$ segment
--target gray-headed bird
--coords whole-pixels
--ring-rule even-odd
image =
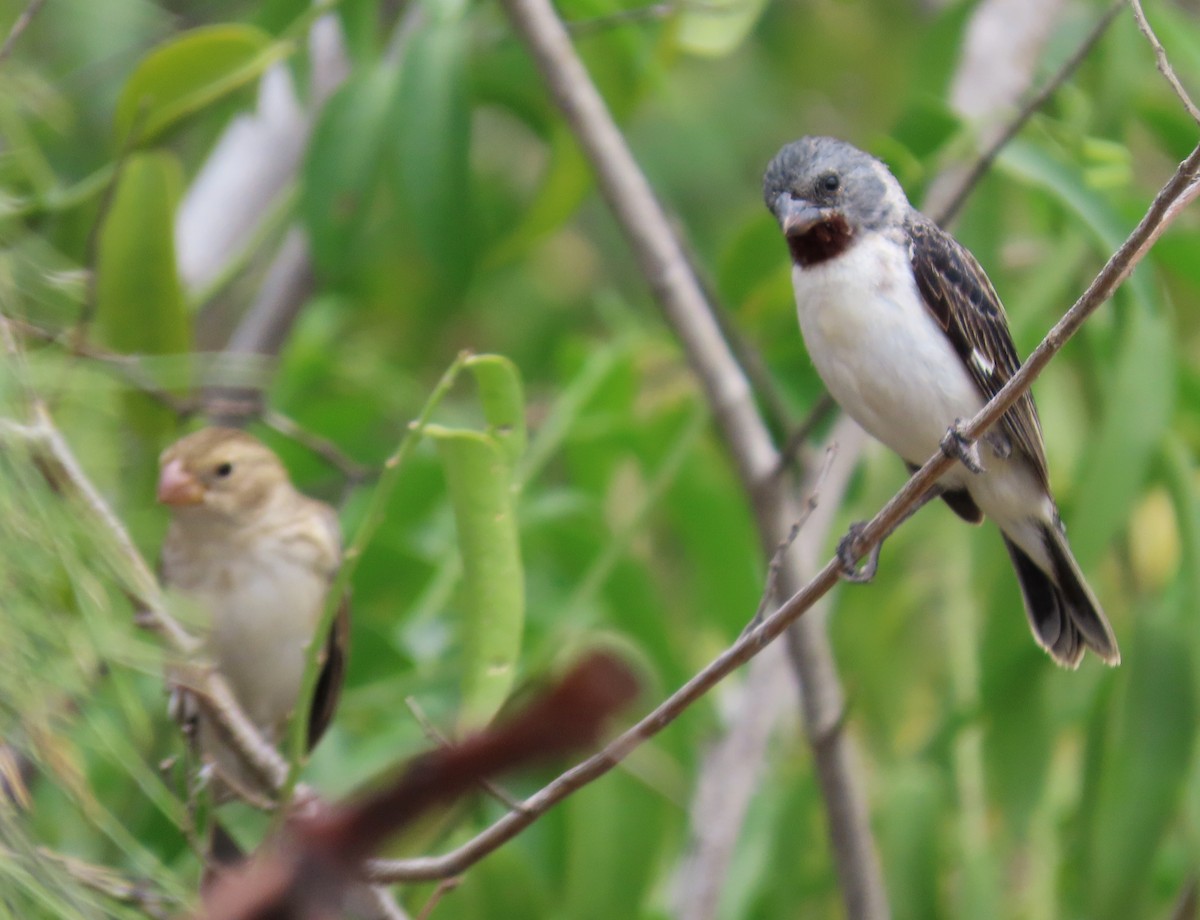
[[[815,368],[842,409],[914,469],[937,451],[948,431],[975,415],[1020,367],[1003,307],[983,269],[969,251],[910,205],[899,183],[882,162],[845,142],[829,137],[806,137],[784,147],[771,162],[764,177],[764,199],[779,223],[791,255],[793,284],[802,334]],[[1074,669],[1088,647],[1111,666],[1121,659],[1113,632],[1071,552],[1050,489],[1040,423],[1032,396],[1027,391],[989,432],[939,480],[940,494],[959,516],[974,524],[989,516],[1000,529],[1017,575],[1033,636],[1058,664]]]

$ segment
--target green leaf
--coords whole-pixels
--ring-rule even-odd
[[[1117,701],[1117,724],[1100,778],[1097,800],[1084,806],[1096,810],[1090,831],[1091,857],[1088,863],[1092,909],[1087,915],[1098,918],[1123,918],[1145,914],[1136,908],[1149,886],[1155,854],[1170,824],[1184,788],[1195,735],[1196,711],[1189,645],[1180,641],[1181,613],[1177,595],[1139,618],[1128,655],[1128,681]]]
[[[268,33],[248,25],[228,24],[194,29],[168,41],[147,55],[128,79],[117,102],[115,113],[115,133],[120,143],[144,144],[154,139],[183,119],[255,81],[273,64],[291,52],[291,43],[273,41]]]
[[[1129,312],[1106,388],[1107,399],[1098,431],[1081,463],[1082,469],[1074,496],[1070,536],[1077,557],[1085,567],[1098,558],[1126,521],[1173,414],[1176,383],[1172,326],[1163,314],[1136,309]]]
[[[592,175],[585,159],[569,130],[556,123],[551,130],[548,141],[549,162],[543,172],[536,194],[524,209],[521,218],[510,231],[497,241],[488,256],[488,264],[502,264],[525,255],[534,244],[571,219],[592,188]]]
[[[682,49],[693,54],[708,57],[720,57],[730,54],[740,45],[760,18],[766,6],[765,0],[714,0],[703,4],[686,4],[681,7],[678,16],[678,30],[676,40]]]
[[[519,372],[511,360],[499,355],[477,355],[468,359],[465,365],[474,375],[490,436],[504,448],[510,466],[514,466],[524,454],[527,441],[523,390]]]
[[[897,917],[933,917],[938,915],[938,824],[947,819],[945,779],[925,761],[919,761],[900,766],[889,779],[886,795],[880,796],[880,847],[889,871],[889,897]]]
[[[162,152],[132,154],[123,167],[109,209],[100,228],[97,245],[96,295],[97,327],[107,345],[123,353],[181,355],[189,351],[191,338],[190,325],[184,294],[177,274],[174,244],[174,214],[182,186],[182,171],[175,156]],[[150,441],[174,426],[174,415],[142,394],[130,394],[130,416],[135,429]]]
[[[577,920],[606,920],[610,918],[643,916],[645,892],[663,839],[668,832],[666,798],[636,779],[618,771],[601,782],[593,783],[572,796],[564,806],[566,827],[564,844],[565,860],[564,904],[560,915]],[[636,822],[637,833],[629,834],[630,821]]]
[[[1163,480],[1169,492],[1174,506],[1182,552],[1181,587],[1185,594],[1185,604],[1193,610],[1200,609],[1200,501],[1197,497],[1194,479],[1194,459],[1178,434],[1170,431],[1164,440],[1160,463],[1163,473]]]
[[[1018,139],[1011,142],[999,155],[998,164],[1004,171],[1029,183],[1043,188],[1083,222],[1100,244],[1105,256],[1114,251],[1124,242],[1128,229],[1111,206],[1107,198],[1080,181],[1078,168],[1061,163],[1044,150],[1028,142]],[[1126,283],[1141,308],[1152,310],[1156,308],[1148,274],[1143,270],[1136,270]]]
[[[366,219],[379,179],[380,167],[388,131],[388,112],[397,89],[398,69],[383,63],[350,80],[328,100],[315,127],[304,170],[304,178],[299,207],[308,231],[315,262],[323,274],[336,278],[345,273],[364,237]]]
[[[514,503],[511,466],[506,448],[487,434],[430,425],[425,432],[435,440],[445,472],[456,523],[466,586],[466,614],[462,627],[464,654],[460,727],[475,728],[487,723],[501,706],[512,688],[521,644],[524,616],[524,581]]]
[[[470,110],[467,86],[468,32],[459,21],[442,19],[430,23],[411,38],[405,52],[399,89],[388,117],[394,136],[401,203],[416,233],[417,241],[445,277],[461,285],[469,268],[471,252],[469,178]]]

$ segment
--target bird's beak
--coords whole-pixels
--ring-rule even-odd
[[[816,206],[807,200],[796,198],[785,192],[779,195],[775,202],[774,212],[785,236],[799,236],[830,216],[827,211]]]
[[[182,460],[177,458],[170,461],[162,467],[157,486],[157,499],[159,503],[175,507],[195,505],[204,502],[204,487],[196,477],[185,469]]]

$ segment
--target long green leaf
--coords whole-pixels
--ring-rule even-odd
[[[1078,558],[1085,567],[1098,558],[1127,520],[1172,417],[1175,391],[1175,368],[1171,326],[1164,314],[1138,309],[1129,312],[1115,364],[1107,378],[1106,401],[1098,432],[1082,461],[1071,524],[1071,541]]]
[[[174,213],[182,185],[182,171],[176,157],[163,151],[133,154],[122,169],[109,210],[99,232],[97,252],[96,295],[97,325],[107,345],[122,353],[183,355],[190,350],[191,328],[184,295],[177,271],[174,243]],[[174,415],[144,395],[130,393],[129,410],[133,428],[149,440],[158,439],[174,425]]]
[[[228,24],[194,29],[168,41],[145,57],[127,81],[118,100],[115,113],[115,130],[120,142],[142,144],[153,140],[182,120],[258,79],[270,66],[290,52],[291,43],[274,41],[268,33],[248,25]]]
[[[457,284],[464,282],[471,255],[470,174],[469,162],[470,122],[469,94],[467,90],[468,32],[458,19],[446,18],[433,21],[413,36],[406,50],[399,89],[388,119],[395,139],[401,203],[415,231],[417,241],[445,278]]]
[[[436,442],[445,472],[457,528],[466,584],[467,609],[463,624],[464,656],[460,726],[471,729],[487,723],[503,703],[513,685],[521,642],[524,617],[524,582],[515,512],[511,466],[505,449],[494,438],[479,432],[430,426],[425,431]]]
[[[1118,919],[1141,915],[1136,906],[1151,884],[1149,869],[1183,793],[1196,733],[1195,691],[1189,646],[1180,641],[1181,614],[1177,593],[1156,610],[1142,613],[1128,651],[1128,681],[1118,699],[1117,727],[1100,776],[1098,801],[1083,804],[1096,813],[1092,816],[1090,857],[1086,867],[1093,917]]]
[[[388,112],[397,89],[398,69],[388,64],[380,64],[347,82],[326,104],[315,128],[305,166],[300,201],[300,210],[308,231],[315,262],[323,273],[335,279],[344,274],[362,240],[372,199],[379,182],[380,166],[387,134]]]

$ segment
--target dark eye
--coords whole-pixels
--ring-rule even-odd
[[[828,192],[835,192],[840,186],[840,179],[838,175],[834,173],[823,175],[819,180],[819,184],[822,189]]]
[[[219,478],[224,478],[229,476],[233,470],[233,465],[229,462],[222,462],[214,470],[215,475]]]

